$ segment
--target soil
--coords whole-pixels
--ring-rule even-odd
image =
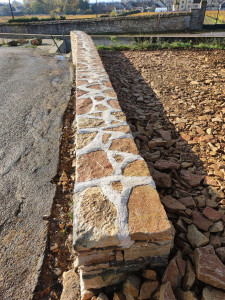
[[[224,223],[219,231],[215,232],[199,228],[198,220],[194,218],[193,211],[201,214],[205,207],[208,206],[218,211],[224,218],[225,200],[225,154],[224,150],[225,142],[224,132],[225,128],[225,56],[223,51],[177,50],[159,50],[153,51],[99,52],[117,95],[121,106],[126,116],[140,153],[146,161],[148,165],[162,200],[168,195],[177,200],[186,199],[193,200],[193,205],[186,203],[186,211],[179,211],[162,201],[169,217],[174,226],[176,231],[174,247],[171,252],[171,259],[181,250],[183,259],[191,261],[194,266],[193,254],[194,248],[190,243],[187,237],[188,226],[193,223],[204,235],[209,237],[210,243],[216,249],[225,245]],[[198,299],[200,299],[204,285],[201,281],[196,280],[191,290]],[[159,270],[158,275],[163,274],[163,270]],[[165,160],[170,162],[174,164],[165,164]]]

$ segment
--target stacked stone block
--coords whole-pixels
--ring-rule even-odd
[[[76,144],[77,149],[76,158],[76,178],[74,198],[74,247],[77,254],[77,265],[79,266],[82,292],[88,289],[97,289],[105,286],[117,284],[125,279],[128,273],[139,270],[148,264],[151,268],[165,266],[173,241],[173,232],[156,190],[155,185],[145,162],[139,154],[128,125],[125,116],[120,107],[118,100],[92,40],[87,34],[78,31],[71,33],[72,54],[73,62],[76,67],[76,123],[77,127]]]

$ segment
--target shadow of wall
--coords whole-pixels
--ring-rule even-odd
[[[211,106],[207,106],[208,100],[219,105],[223,103],[223,93],[214,91],[210,81],[199,86],[190,76],[195,77],[198,67],[208,71],[200,75],[204,81],[204,76],[213,71],[203,67],[203,62],[208,63],[208,56],[212,58],[212,52],[188,51],[190,57],[200,57],[198,63],[194,58],[188,63],[186,72],[184,62],[185,54],[178,51],[157,51],[147,52],[143,51],[115,52],[102,51],[100,54],[113,86],[117,94],[121,107],[125,114],[140,153],[147,163],[154,180],[168,216],[176,229],[175,244],[171,254],[172,258],[180,249],[184,259],[189,259],[193,261],[193,247],[187,237],[188,226],[194,223],[200,231],[210,238],[210,242],[215,236],[219,236],[225,243],[223,231],[210,233],[208,228],[199,228],[197,219],[202,218],[202,212],[206,206],[213,208],[222,212],[222,206],[224,209],[224,173],[221,166],[224,156],[222,148],[217,147],[219,142],[223,145],[225,140],[213,134],[213,129],[206,130],[208,123],[217,113]],[[214,59],[210,62],[215,70],[224,64],[224,60],[219,62],[214,53]],[[212,168],[219,171],[211,177]],[[198,285],[195,289],[196,295],[200,293]],[[170,67],[166,71],[166,64]],[[175,55],[180,58],[175,59]]]

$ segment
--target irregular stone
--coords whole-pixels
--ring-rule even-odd
[[[220,247],[216,249],[216,253],[222,262],[225,263],[225,247]]]
[[[77,209],[74,213],[74,224],[76,224],[75,229],[74,236],[75,250],[79,251],[86,250],[90,248],[96,248],[100,247],[103,248],[109,246],[117,245],[120,243],[118,237],[117,238],[118,228],[117,211],[115,207],[104,195],[100,187],[92,187],[80,192],[76,196],[76,204]]]
[[[171,178],[169,174],[164,173],[154,170],[152,173],[153,178],[157,186],[158,187],[163,188],[167,188],[171,187]]]
[[[154,291],[158,288],[159,284],[159,282],[157,281],[147,281],[143,283],[140,288],[140,291],[138,299],[147,299],[151,298],[152,295]]]
[[[196,202],[197,200],[197,205],[199,208],[204,207],[205,207],[206,203],[206,199],[204,195],[200,195],[200,196],[195,197]]]
[[[111,185],[113,189],[119,192],[122,192],[123,188],[123,186],[121,182],[119,181],[114,181],[116,182],[111,182]]]
[[[147,185],[140,186],[134,187],[129,198],[128,203],[129,216],[128,219],[129,230],[131,238],[135,240],[150,240],[151,238],[162,239],[163,237],[167,240],[172,240],[172,235],[171,226],[168,220],[164,209],[159,199],[158,193],[151,185]]]
[[[85,154],[79,156],[77,162],[77,180],[78,182],[82,182],[96,178],[100,178],[112,175],[113,171],[113,168],[104,151],[100,150],[96,151]]]
[[[190,171],[185,170],[181,170],[181,171],[180,175],[182,180],[183,180],[192,187],[195,187],[201,184],[201,182],[204,178],[204,176],[191,173]]]
[[[147,161],[151,161],[153,162],[157,161],[160,157],[160,151],[156,151],[152,153],[147,152],[146,154],[145,152],[145,156],[144,156]]]
[[[160,160],[157,161],[154,165],[155,168],[161,171],[164,170],[169,170],[173,169],[178,170],[180,168],[180,164],[176,163],[172,161],[160,159]]]
[[[104,262],[108,262],[114,259],[114,255],[113,253],[109,251],[109,252],[98,253],[94,253],[89,255],[79,255],[78,258],[78,264],[79,266],[84,265],[99,264]]]
[[[103,120],[90,118],[79,118],[78,121],[78,128],[95,128],[96,130],[96,127],[102,127],[106,126],[105,122]]]
[[[117,100],[109,100],[108,103],[110,106],[116,109],[121,109],[119,103],[119,101]]]
[[[179,201],[181,203],[186,207],[188,208],[188,207],[192,208],[196,206],[195,202],[192,197],[183,197],[185,198],[180,198]]]
[[[104,105],[100,104],[98,105],[96,105],[95,108],[96,111],[104,111],[109,109]]]
[[[185,291],[185,292],[180,289],[177,289],[175,292],[175,297],[176,295],[177,299],[182,300],[199,300],[196,297],[196,296],[193,292],[189,291]]]
[[[120,155],[115,155],[114,158],[117,162],[121,162],[125,159]]]
[[[149,148],[161,147],[166,146],[167,143],[168,142],[160,138],[157,139],[155,139],[153,140],[148,143]]]
[[[171,135],[171,131],[169,130],[159,130],[159,132],[161,136],[164,140],[169,141],[172,139]]]
[[[111,145],[109,149],[110,150],[125,152],[136,154],[138,154],[138,150],[134,142],[131,138],[124,138],[120,139],[115,139],[113,140]]]
[[[124,283],[123,287],[123,291],[125,295],[127,294],[131,296],[138,297],[139,293],[140,281],[140,279],[134,275],[130,275]]]
[[[225,293],[216,289],[215,289],[210,286],[203,288],[202,296],[201,300],[221,300],[225,299]]]
[[[153,240],[153,243],[146,243],[141,245],[138,243],[134,243],[131,247],[124,250],[124,260],[127,261],[131,261],[136,259],[149,257],[158,256],[164,257],[167,256],[170,251],[171,246],[170,242],[163,242],[161,244],[159,240],[156,245]],[[161,260],[163,263],[164,259],[159,257],[158,261],[157,259],[155,263],[156,264],[161,265]]]
[[[126,297],[122,291],[118,291],[120,292],[115,292],[113,298],[113,300],[126,300]]]
[[[214,248],[211,246],[208,246],[204,247],[195,249],[194,254],[196,269],[197,278],[201,281],[212,286],[225,290],[225,266],[215,254]]]
[[[188,261],[187,259],[186,272],[182,280],[182,289],[185,291],[187,291],[191,289],[195,281],[195,277],[196,278],[195,272],[189,259]]]
[[[210,233],[211,232],[222,232],[224,228],[223,222],[221,221],[219,221],[215,223],[209,228]]]
[[[78,299],[80,295],[80,287],[79,283],[80,283],[78,274],[77,274],[72,270],[63,273],[63,289],[60,300],[61,299],[64,300],[71,300]],[[82,300],[88,300],[92,298],[90,298],[82,298]],[[92,296],[94,295],[92,292]]]
[[[119,261],[123,261],[124,259],[122,251],[116,251],[116,255],[114,256],[116,256],[116,260]]]
[[[109,300],[109,299],[104,293],[100,293],[100,294],[97,298],[97,300]]]
[[[218,236],[210,235],[210,239],[209,243],[215,248],[217,248],[221,246],[221,241],[219,237]]]
[[[90,112],[90,111],[92,107],[92,100],[90,98],[87,98],[83,99],[77,100],[77,109],[76,113],[81,115]]]
[[[128,164],[123,171],[123,175],[126,176],[150,176],[150,173],[146,164],[144,160],[137,160],[133,162]]]
[[[127,277],[127,273],[123,272],[119,273],[121,272],[116,273],[112,270],[108,269],[110,270],[104,270],[102,273],[98,274],[92,274],[84,275],[82,271],[80,271],[80,275],[81,287],[82,285],[84,289],[98,289],[111,285],[116,285],[124,281]]]
[[[169,282],[173,290],[174,290],[179,287],[180,287],[181,281],[181,274],[178,268],[176,261],[176,257],[170,261],[168,266],[162,279],[162,283],[166,283]]]
[[[180,257],[178,254],[176,258],[177,266],[181,274],[181,278],[182,277],[185,275],[186,265],[186,261],[182,259],[182,254],[180,254]]]
[[[213,222],[215,222],[219,220],[220,220],[221,216],[221,214],[219,212],[212,208],[208,206],[203,210],[202,214],[206,217]]]
[[[124,113],[121,111],[117,111],[119,112],[113,112],[112,115],[116,117],[116,119],[120,120],[121,121],[126,121],[126,117]]]
[[[94,293],[90,290],[84,290],[86,291],[82,291],[81,300],[90,300],[91,299],[92,300],[93,296],[94,298]],[[76,299],[75,297],[74,299]]]
[[[176,300],[175,296],[174,295],[173,291],[169,282],[166,283],[161,285],[160,289],[160,293],[159,300]]]
[[[155,281],[157,280],[157,275],[155,271],[153,270],[152,270],[147,269],[142,272],[142,277],[143,277],[150,280]]]
[[[199,212],[195,211],[192,214],[192,220],[195,225],[201,230],[208,231],[209,227],[213,225],[213,223],[207,219],[202,216]]]
[[[212,199],[206,199],[206,205],[212,207],[213,208],[217,208],[218,207],[218,203],[216,202]]]
[[[113,89],[111,88],[112,89],[105,90],[104,93],[105,95],[111,97],[115,97],[116,99],[117,96]]]
[[[77,149],[80,149],[86,146],[87,145],[96,137],[97,133],[98,132],[92,132],[90,133],[79,134],[77,135],[77,139],[76,146],[77,144]]]
[[[111,134],[104,134],[102,138],[102,141],[105,145],[109,140],[109,139],[111,136]]]
[[[166,209],[166,210],[170,212],[174,212],[185,211],[186,209],[186,207],[181,203],[174,198],[170,196],[165,196],[161,201]]]
[[[122,126],[113,127],[105,129],[103,130],[108,131],[119,131],[127,133],[131,132],[130,131],[130,129],[128,125],[120,125]]]
[[[208,238],[199,231],[197,229],[193,224],[188,227],[188,229],[187,238],[190,243],[194,249],[195,248],[200,247],[205,245],[209,242],[209,238]]]

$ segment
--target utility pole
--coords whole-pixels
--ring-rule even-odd
[[[97,5],[97,0],[96,1],[96,18],[98,18]]]
[[[218,10],[216,20],[216,24],[217,26],[217,22],[219,18],[219,14],[221,7],[221,5],[219,3]]]
[[[14,20],[14,16],[12,8],[10,1],[11,0],[9,0],[9,4],[12,16],[13,21]]]

